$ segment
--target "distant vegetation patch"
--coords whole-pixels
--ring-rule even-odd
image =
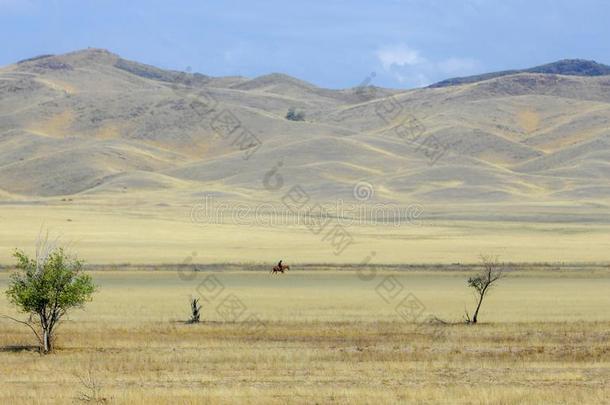
[[[122,59],[118,59],[114,66],[119,69],[123,70],[138,76],[149,79],[166,82],[173,82],[183,84],[193,85],[207,81],[207,76],[197,73],[194,74],[160,69],[153,66],[143,64]]]
[[[44,54],[42,55],[37,56],[30,58],[24,59],[17,62],[17,64],[21,64],[24,63],[38,60],[51,57],[55,56],[52,54]]]
[[[287,120],[296,121],[303,121],[305,120],[305,116],[304,112],[297,112],[294,108],[290,108],[285,117]]]
[[[45,70],[73,70],[73,67],[70,65],[54,59],[48,58],[41,61],[35,64],[35,68]]]
[[[23,64],[33,62],[35,62],[30,65],[26,65],[27,69],[42,73],[49,70],[73,70],[72,66],[68,64],[63,62],[58,58],[53,55],[42,55],[32,58],[19,61],[18,64]]]

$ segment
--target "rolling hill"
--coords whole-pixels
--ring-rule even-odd
[[[172,190],[188,199],[204,190],[263,201],[275,198],[261,184],[265,174],[281,160],[284,177],[310,190],[313,197],[322,201],[351,197],[355,182],[366,181],[375,187],[377,199],[395,202],[425,201],[449,207],[454,203],[512,203],[555,204],[562,201],[584,205],[592,200],[606,205],[610,199],[610,67],[592,62],[571,59],[539,67],[444,81],[428,88],[405,91],[369,87],[338,90],[325,89],[279,73],[250,79],[241,77],[216,78],[201,74],[165,70],[128,60],[104,50],[88,49],[61,55],[43,55],[0,68],[0,192],[7,201],[58,199],[76,195],[91,196],[101,194],[123,198],[142,190]],[[305,113],[306,121],[289,121],[284,117],[290,107]]]
[[[510,70],[456,78],[447,79],[429,86],[430,88],[451,86],[478,82],[504,76],[514,75],[521,73],[533,73],[576,76],[599,76],[610,75],[610,66],[587,60],[577,59],[567,59],[531,68],[525,69]]]

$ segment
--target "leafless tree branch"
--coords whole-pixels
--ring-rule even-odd
[[[0,317],[8,319],[18,323],[23,324],[29,327],[35,335],[40,345],[43,345],[43,341],[35,329],[30,323],[26,321],[22,321],[6,315],[1,315]]]

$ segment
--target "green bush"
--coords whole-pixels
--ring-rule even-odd
[[[290,108],[288,112],[287,113],[285,118],[292,121],[304,121],[305,119],[305,114],[302,112],[296,112],[294,108]]]
[[[42,353],[48,353],[53,352],[56,327],[69,309],[82,306],[91,299],[96,288],[90,276],[82,272],[83,262],[67,255],[61,247],[50,251],[45,255],[37,255],[36,259],[29,258],[24,252],[17,250],[14,255],[17,260],[17,272],[11,275],[8,289],[6,293],[10,302],[19,308],[19,310],[29,315],[29,321],[15,321],[28,325],[38,339]]]

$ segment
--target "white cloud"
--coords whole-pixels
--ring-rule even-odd
[[[375,54],[384,71],[395,80],[404,85],[408,85],[418,87],[422,87],[449,77],[467,75],[475,73],[480,67],[479,63],[476,59],[457,57],[453,57],[437,60],[432,60],[423,56],[419,50],[412,48],[405,44],[379,47]]]
[[[399,73],[395,73],[394,76],[399,83],[404,84],[414,85],[417,87],[424,87],[433,83],[426,75],[422,73],[418,73],[411,75],[403,75]]]
[[[389,71],[393,66],[400,67],[411,66],[427,62],[424,58],[419,55],[419,51],[410,48],[403,44],[399,44],[401,45],[387,46],[379,49],[376,54],[384,69]]]

